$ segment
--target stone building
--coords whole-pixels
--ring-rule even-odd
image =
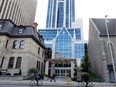
[[[116,19],[108,19],[100,18],[102,19],[98,18],[90,18],[89,23],[89,38],[88,49],[88,53],[91,65],[91,68],[92,72],[96,73],[97,74],[106,81],[109,82],[113,82],[115,81],[113,68],[113,64],[112,59],[113,59],[115,67],[114,65],[115,68],[116,66]],[[108,26],[109,36],[110,40],[108,42],[108,36],[106,30]],[[111,49],[110,51],[110,47],[111,45]],[[116,72],[116,67],[115,70]],[[112,58],[111,57],[112,54]]]
[[[36,31],[37,24],[35,23],[34,22],[34,26],[19,26],[15,25],[12,21],[8,20],[0,20],[0,70],[2,73],[3,74],[8,74],[8,73],[12,75],[22,72],[21,73],[22,76],[27,76],[28,71],[30,68],[34,68],[41,72],[44,72],[43,66],[44,67],[45,50],[44,42],[41,35],[39,35]]]

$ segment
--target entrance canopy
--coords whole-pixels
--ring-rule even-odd
[[[56,64],[71,64],[71,61],[74,61],[76,59],[47,59],[44,61],[49,61],[49,63]]]

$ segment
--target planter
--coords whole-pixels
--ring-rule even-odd
[[[44,80],[48,80],[48,77],[44,77]]]

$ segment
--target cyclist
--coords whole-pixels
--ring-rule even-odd
[[[83,79],[86,83],[86,86],[84,87],[88,87],[89,76],[86,74],[84,74]]]
[[[35,72],[34,77],[37,83],[38,86],[38,81],[40,78],[40,74],[37,72]]]

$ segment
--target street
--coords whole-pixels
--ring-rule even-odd
[[[23,85],[0,85],[0,87],[37,87],[39,86],[35,86]],[[79,87],[77,86],[70,86],[72,85],[66,86],[54,86],[48,85],[50,86],[40,86],[43,87]],[[116,86],[104,85],[95,85],[92,87],[116,87]]]
[[[0,87],[37,87],[39,86],[35,86],[23,85],[0,85]],[[65,86],[40,86],[43,87],[67,87]],[[66,86],[69,87],[73,87],[71,86]],[[75,86],[74,85],[74,87],[75,87]]]

